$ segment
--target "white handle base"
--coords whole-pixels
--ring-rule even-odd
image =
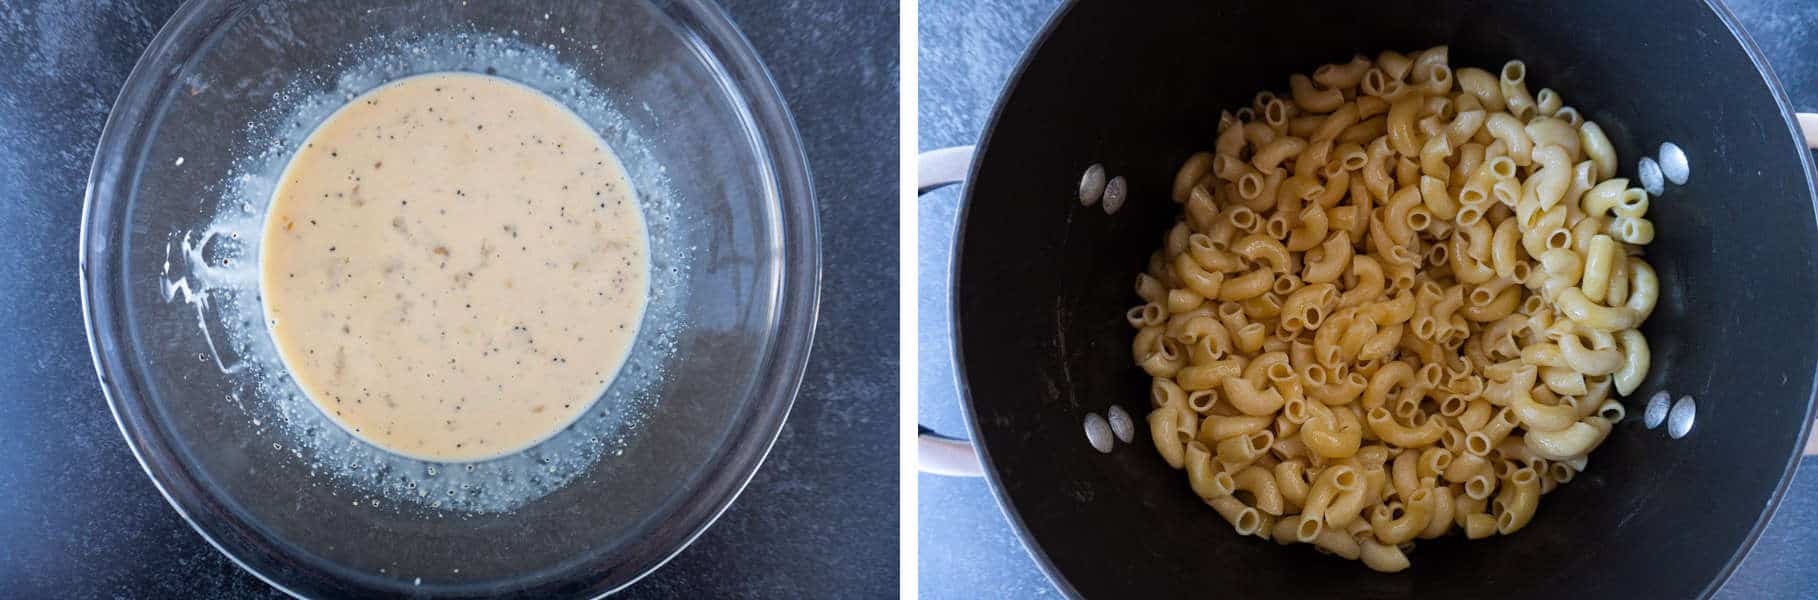
[[[960,146],[932,150],[918,155],[918,194],[924,194],[935,189],[963,181],[969,171],[975,150],[974,146]]]
[[[923,433],[918,436],[918,467],[921,472],[939,475],[963,477],[983,477],[983,471],[978,456],[970,442]]]

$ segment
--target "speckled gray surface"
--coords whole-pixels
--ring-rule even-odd
[[[126,447],[99,392],[84,335],[76,282],[77,231],[85,179],[97,137],[116,93],[143,48],[178,3],[174,1],[0,0],[0,146],[0,279],[11,298],[0,305],[0,340],[11,349],[0,361],[0,546],[0,597],[273,597],[274,592],[208,546],[160,497]],[[769,65],[797,118],[815,177],[823,235],[823,295],[813,359],[790,419],[763,468],[729,511],[685,552],[625,594],[634,597],[874,597],[894,595],[897,583],[897,449],[889,441],[896,427],[896,264],[876,259],[895,255],[898,12],[895,2],[832,0],[726,0],[725,4]]]
[[[1061,0],[924,0],[920,5],[919,121],[921,150],[976,143],[998,95],[1019,57]],[[923,598],[1046,598],[1060,595],[1021,546],[983,480],[921,475],[919,479],[919,588]],[[943,432],[964,432],[964,424],[955,395],[950,341],[947,337],[949,307],[945,277],[959,197],[957,188],[947,188],[925,196],[919,210],[920,282],[918,331],[920,348],[919,417],[922,423]],[[1716,596],[1721,599],[1818,598],[1818,460],[1807,459],[1766,532],[1736,573]],[[1818,4],[1803,0],[1736,0],[1729,4],[1767,56],[1799,111],[1818,111]]]

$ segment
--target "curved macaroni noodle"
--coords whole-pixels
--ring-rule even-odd
[[[1220,113],[1211,149],[1187,155],[1173,176],[1171,198],[1182,210],[1133,286],[1140,303],[1123,314],[1133,328],[1132,361],[1152,377],[1148,421],[1154,446],[1168,465],[1186,471],[1190,489],[1238,532],[1285,544],[1304,543],[1384,572],[1407,569],[1410,545],[1459,531],[1470,539],[1515,533],[1537,517],[1540,496],[1573,480],[1627,410],[1609,395],[1639,391],[1652,362],[1646,337],[1637,329],[1659,302],[1659,277],[1637,249],[1655,238],[1648,195],[1616,175],[1618,157],[1607,134],[1551,89],[1528,92],[1525,63],[1510,60],[1497,71],[1449,65],[1449,50],[1442,46],[1421,51],[1361,56],[1289,78],[1287,93],[1263,91],[1242,107]]]

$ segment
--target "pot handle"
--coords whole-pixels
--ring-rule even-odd
[[[944,436],[924,427],[918,432],[918,469],[923,472],[944,475],[972,477],[982,476],[982,467],[977,454],[970,441]],[[975,148],[970,145],[932,150],[918,156],[918,195],[964,181],[971,164]],[[1808,148],[1818,151],[1818,113],[1796,113],[1796,120]],[[1805,456],[1818,456],[1818,422],[1814,422],[1814,435],[1809,437],[1803,452]]]
[[[1804,140],[1808,148],[1818,151],[1818,113],[1795,113],[1797,123],[1802,131]]]
[[[983,473],[979,456],[970,441],[942,435],[926,427],[918,427],[918,470],[930,474],[964,477],[980,477]],[[973,146],[960,146],[924,152],[918,156],[918,195],[962,182],[969,171],[975,150]]]
[[[971,166],[975,147],[968,145],[937,149],[921,153],[918,157],[918,196],[946,186],[963,182]],[[1802,119],[1807,116],[1818,119],[1818,115],[1800,115]]]

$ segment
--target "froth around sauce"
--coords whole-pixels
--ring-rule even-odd
[[[614,153],[578,116],[540,92],[502,78],[473,74],[443,73],[402,78],[354,99],[311,133],[286,168],[270,205],[261,246],[261,286],[267,323],[284,363],[305,394],[332,420],[358,437],[392,452],[434,461],[474,461],[517,452],[560,432],[591,407],[625,361],[641,321],[649,278],[648,241],[635,193]]]

